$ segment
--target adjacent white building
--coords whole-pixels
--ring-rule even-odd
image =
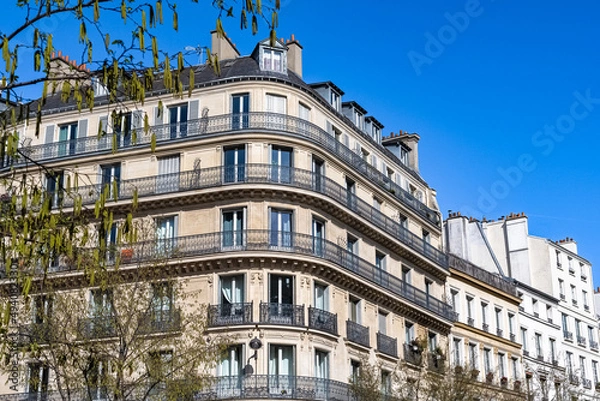
[[[556,242],[529,234],[527,217],[523,213],[510,215],[495,221],[482,221],[462,216],[458,213],[450,216],[446,222],[445,231],[448,252],[455,254],[495,273],[512,278],[516,281],[521,304],[519,308],[519,324],[517,340],[522,343],[523,357],[526,373],[539,388],[539,397],[551,399],[557,388],[554,378],[564,386],[563,391],[579,395],[584,399],[595,398],[598,393],[595,389],[599,379],[598,363],[600,359],[590,263],[577,254],[577,244],[570,238]],[[569,380],[560,380],[563,376]]]

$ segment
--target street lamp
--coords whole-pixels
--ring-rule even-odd
[[[251,364],[250,365],[250,360],[253,359],[255,360],[255,366],[257,363],[257,357],[258,349],[262,348],[262,344],[261,340],[256,337],[251,340],[249,344],[250,348],[254,350],[254,354],[248,358],[248,359],[247,363],[243,370],[245,375],[250,375],[254,373],[254,370]]]

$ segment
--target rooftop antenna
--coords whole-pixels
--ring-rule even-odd
[[[198,65],[200,65],[204,64],[205,47],[201,46],[202,45],[198,45],[195,47],[191,46],[187,46],[183,49],[188,53],[186,54],[194,53],[198,54]]]

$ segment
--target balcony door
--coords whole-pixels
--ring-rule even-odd
[[[46,400],[48,395],[49,375],[49,367],[38,363],[32,363],[28,365],[27,389],[26,390],[29,395],[29,400]]]
[[[286,126],[287,99],[283,96],[279,96],[271,94],[266,94],[267,127],[265,127],[269,129],[280,130],[285,130]]]
[[[76,142],[78,135],[78,124],[76,123],[71,124],[59,126],[59,156],[74,155],[76,152]]]
[[[178,154],[170,156],[158,158],[158,175],[156,185],[156,193],[160,193],[177,192],[179,189],[180,158]]]
[[[269,321],[273,323],[291,325],[294,321],[294,283],[293,276],[289,276],[272,274],[270,275],[269,290]]]
[[[313,156],[312,161],[313,188],[316,192],[324,192],[324,161]]]
[[[132,132],[133,126],[132,121],[133,121],[131,112],[116,115],[113,122],[114,132],[116,144],[115,148],[130,146],[132,141]]]
[[[220,314],[219,318],[221,324],[240,324],[244,322],[244,302],[245,298],[244,293],[244,275],[235,275],[233,276],[222,276],[220,282]]]
[[[241,248],[245,243],[245,209],[238,209],[234,210],[222,211],[222,246],[225,248]]]
[[[271,209],[270,216],[270,243],[271,247],[282,248],[290,248],[293,244],[292,221],[292,211]]]
[[[270,345],[269,350],[269,389],[271,394],[276,394],[280,396],[283,394],[287,394],[291,395],[294,388],[295,371],[294,350],[294,346],[276,345]]]
[[[324,253],[324,249],[325,243],[324,244],[325,230],[325,224],[321,221],[317,219],[313,219],[312,226],[313,248],[313,253],[317,256],[323,257]]]
[[[105,189],[108,191],[108,199],[118,198],[119,194],[121,177],[121,163],[114,163],[116,164],[105,165],[100,167],[101,171],[101,189],[102,193]]]
[[[162,217],[156,219],[156,249],[158,254],[165,256],[173,251],[176,233],[176,228],[177,220],[176,216],[170,216],[168,217]]]
[[[317,390],[316,399],[328,399],[328,393],[329,365],[329,353],[324,351],[315,350],[315,376],[317,380],[316,385],[316,392]]]
[[[237,344],[229,347],[224,354],[218,366],[217,394],[218,399],[235,397],[239,397],[241,390],[242,364],[244,360],[243,355],[243,349],[241,344]]]
[[[272,146],[271,151],[271,180],[274,182],[282,183],[286,184],[291,182],[292,178],[293,152],[292,148],[276,146]]]
[[[224,183],[241,182],[245,181],[246,165],[246,151],[244,145],[240,145],[234,147],[224,148]]]
[[[232,129],[234,130],[245,129],[249,127],[249,93],[243,94],[237,94],[232,96]]]
[[[169,118],[169,133],[171,139],[182,138],[187,136],[188,107],[187,103],[183,104],[172,106],[168,108]]]

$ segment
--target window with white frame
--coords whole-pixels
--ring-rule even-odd
[[[453,347],[452,351],[453,361],[454,366],[462,366],[462,340],[458,338],[454,338],[453,341]]]
[[[263,48],[263,58],[262,69],[266,71],[284,72],[285,56],[283,51],[275,49]]]

